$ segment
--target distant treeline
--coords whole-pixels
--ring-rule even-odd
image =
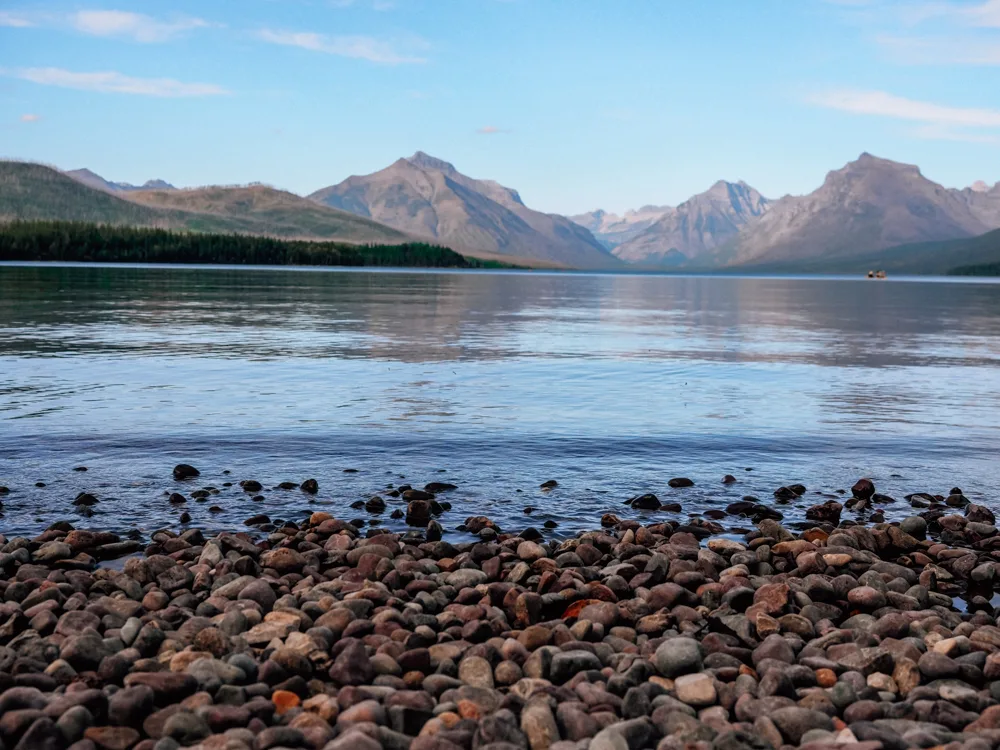
[[[963,276],[1000,276],[1000,263],[989,263],[982,264],[963,266],[950,270],[948,275]]]
[[[246,235],[189,233],[148,228],[66,222],[18,221],[0,225],[0,261],[36,261],[258,265],[363,266],[480,268],[505,267],[501,263],[465,257],[447,248],[423,243],[407,243],[395,245],[355,245],[333,242],[290,241]]]

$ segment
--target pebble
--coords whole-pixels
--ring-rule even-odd
[[[682,675],[676,679],[674,688],[678,699],[684,703],[697,708],[701,708],[713,705],[717,699],[717,693],[712,676],[704,673]]]
[[[630,501],[645,511],[641,522],[605,515],[596,529],[563,541],[546,541],[534,528],[511,534],[483,515],[465,520],[470,542],[443,541],[436,494],[457,489],[445,482],[381,492],[407,511],[414,528],[405,535],[343,521],[324,511],[294,523],[262,516],[243,531],[156,531],[146,545],[59,522],[34,539],[0,539],[0,741],[3,747],[88,750],[272,750],[645,750],[765,750],[801,746],[816,750],[886,750],[941,746],[953,750],[987,750],[1000,738],[1000,613],[990,603],[1000,547],[993,511],[966,499],[959,489],[926,499],[926,510],[899,523],[841,521],[844,506],[832,500],[812,507],[798,533],[782,526],[774,509],[752,497],[732,507],[751,528],[740,540],[717,536],[705,520],[676,521],[653,494]],[[862,479],[846,504],[893,502]],[[775,503],[798,502],[807,488],[793,483],[775,493]],[[119,569],[96,567],[101,555],[135,554]],[[318,483],[283,484],[315,495]],[[260,483],[246,479],[242,489],[258,493]]]
[[[682,674],[700,671],[702,667],[702,649],[698,642],[691,638],[678,638],[669,638],[659,646],[655,653],[655,664],[660,674],[667,677],[675,677]]]

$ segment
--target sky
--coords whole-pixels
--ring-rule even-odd
[[[720,179],[744,180],[771,198],[808,192],[862,151],[920,166],[926,176],[952,188],[1000,180],[1000,0],[305,0],[158,0],[154,2],[0,0],[0,157],[44,162],[65,169],[87,167],[111,180],[139,183],[159,177],[179,186],[263,182],[304,195],[355,174],[367,174],[420,150],[451,162],[463,173],[514,187],[533,209],[569,214],[600,208],[617,212],[647,204],[677,204]]]

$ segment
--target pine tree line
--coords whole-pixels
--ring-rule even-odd
[[[357,266],[459,268],[501,267],[502,264],[467,258],[445,247],[416,242],[393,245],[355,245],[333,242],[288,241],[259,236],[177,232],[162,229],[68,222],[16,221],[0,225],[0,261],[30,261],[266,265]]]

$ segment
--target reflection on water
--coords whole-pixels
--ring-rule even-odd
[[[835,490],[865,473],[893,493],[948,490],[954,483],[990,504],[1000,484],[993,461],[1000,436],[1000,285],[988,283],[518,273],[376,272],[272,269],[0,266],[0,483],[11,486],[0,531],[33,530],[62,517],[72,519],[73,492],[100,489],[107,495],[91,524],[175,525],[180,512],[162,499],[172,462],[198,459],[207,482],[221,486],[223,468],[270,483],[316,475],[325,489],[318,500],[353,518],[348,504],[401,479],[421,484],[449,475],[458,484],[452,528],[471,510],[494,513],[515,529],[530,522],[520,511],[528,503],[561,523],[560,531],[591,525],[600,511],[616,510],[630,493],[649,490],[678,497],[687,516],[752,493],[765,498],[780,484],[798,480],[817,490]],[[258,511],[295,519],[310,509],[304,498],[279,492],[257,505],[227,490],[218,496],[222,514],[188,503],[197,523],[238,521]],[[665,488],[667,478],[686,473],[698,483],[683,495]],[[537,483],[554,476],[561,487],[548,497],[537,494]],[[725,472],[739,473],[742,483],[724,489],[717,481]],[[91,467],[86,474],[68,471],[81,462]]]

